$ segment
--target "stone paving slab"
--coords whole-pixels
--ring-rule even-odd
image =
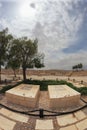
[[[79,130],[86,130],[87,128],[87,119],[86,119],[82,121],[80,121],[80,122],[76,124],[76,126],[78,129]]]
[[[0,130],[4,130],[5,129],[1,129],[0,127]]]
[[[65,128],[61,128],[58,130],[77,130],[76,126],[74,125],[70,125],[72,126],[63,127]]]
[[[64,126],[74,123],[78,121],[73,114],[67,114],[69,115],[65,115],[57,117],[57,121],[60,126]]]
[[[52,120],[38,120],[37,118],[36,123],[36,125],[35,130],[53,130],[54,128],[53,129],[53,124]]]
[[[83,109],[83,111],[86,115],[87,117],[87,107]]]
[[[4,108],[0,109],[0,114],[4,114],[3,115],[12,119],[20,122],[24,122],[27,123],[29,118],[28,116],[22,115],[8,110]]]
[[[15,122],[8,119],[4,117],[0,116],[0,125],[1,129],[8,130],[13,130],[13,129],[16,124]]]
[[[78,120],[80,120],[86,118],[86,116],[84,112],[80,110],[80,111],[75,112],[74,114]]]

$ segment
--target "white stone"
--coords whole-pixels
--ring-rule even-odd
[[[71,126],[64,127],[59,129],[60,130],[77,130],[76,126],[75,125],[71,125]]]
[[[74,114],[78,120],[80,120],[86,118],[86,116],[84,112],[80,110],[80,111],[75,112]]]
[[[16,124],[15,122],[8,119],[4,117],[0,116],[0,125],[1,129],[8,130],[13,130],[13,129]]]
[[[63,108],[71,106],[74,106],[78,104],[80,100],[80,93],[74,90],[68,86],[66,85],[49,85],[48,88],[50,103],[50,107],[53,108]]]
[[[2,114],[7,117],[20,122],[23,122],[27,123],[29,118],[28,116],[23,115],[13,112],[10,111],[6,109],[2,108],[1,110],[0,108],[0,114]]]
[[[72,124],[78,121],[75,117],[75,116],[72,115],[74,114],[67,114],[69,115],[64,115],[57,117],[57,121],[59,125],[60,126],[64,126]]]
[[[83,130],[87,129],[87,119],[86,119],[82,121],[80,121],[80,122],[76,124],[76,126],[78,129],[79,130]]]
[[[54,128],[53,129],[53,124],[52,120],[38,120],[37,118],[36,123],[36,125],[35,130],[53,130]]]
[[[6,93],[7,101],[17,104],[29,107],[35,107],[36,104],[39,96],[39,85],[32,85],[26,84],[22,84],[18,86],[7,91]]]

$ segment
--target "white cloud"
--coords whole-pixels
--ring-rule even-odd
[[[11,21],[10,20],[10,24],[5,18],[4,22],[8,23],[10,29],[12,27],[19,29],[17,30],[33,30],[35,33],[36,29],[39,30],[39,28],[35,28],[35,31],[34,29],[35,25],[39,22],[41,25],[41,31],[43,30],[43,32],[42,32],[38,31],[38,35],[35,36],[41,37],[41,33],[43,33],[44,36],[47,37],[48,41],[47,41],[48,43],[50,38],[54,43],[62,41],[60,47],[66,45],[70,44],[71,43],[67,42],[68,40],[73,39],[73,38],[76,34],[78,30],[80,25],[81,25],[82,19],[83,19],[82,14],[78,15],[79,16],[75,15],[75,16],[71,18],[68,13],[67,10],[67,8],[73,7],[67,4],[69,3],[67,2],[71,2],[73,0],[66,0],[66,2],[63,0],[58,1],[56,0],[50,1],[52,0],[36,0],[30,1],[32,0],[25,0],[29,2],[25,4],[28,4],[34,2],[36,5],[36,11],[32,12],[31,13],[30,17],[24,17],[19,16],[19,9],[17,12],[17,17]],[[21,2],[19,8],[22,6],[23,6],[23,2]],[[60,2],[64,2],[65,5],[64,5]],[[14,32],[18,35],[20,34],[16,32]],[[31,31],[26,34],[31,33],[32,33]],[[22,34],[22,32],[20,32],[21,34]],[[16,1],[18,0],[14,0]],[[67,6],[65,6],[66,4]],[[23,35],[24,33],[23,31]],[[3,20],[2,21],[3,23]]]
[[[85,51],[80,51],[77,53],[65,54],[61,52],[57,55],[57,61],[55,57],[54,58],[50,57],[52,58],[48,60],[50,61],[46,62],[46,68],[48,69],[50,65],[51,70],[52,69],[58,69],[56,68],[61,69],[72,69],[73,64],[74,65],[78,65],[76,64],[82,63],[84,67],[86,66],[87,68],[87,60],[86,62],[87,52]]]
[[[62,0],[65,4],[63,4],[62,5],[61,0],[59,1],[56,0],[52,2],[49,0],[46,4],[45,1],[42,5],[38,5],[41,9],[40,8],[40,13],[38,13],[37,17],[39,20],[39,26],[37,22],[37,24],[35,29],[34,30],[34,35],[39,38],[40,44],[40,49],[44,51],[46,54],[46,59],[48,59],[48,55],[52,56],[53,50],[58,52],[64,48],[66,48],[71,45],[75,43],[73,42],[78,39],[77,38],[76,35],[83,20],[83,14],[79,13],[81,14],[76,13],[73,17],[70,16],[67,10],[68,8],[72,10],[72,6],[70,6],[71,3],[68,4],[67,2],[72,2],[72,0],[68,0],[66,1]]]
[[[39,40],[39,50],[43,51],[45,54],[45,61],[47,65],[47,69],[48,67],[52,68],[56,67],[57,68],[66,68],[75,62],[79,62],[80,59],[81,61],[81,52],[80,52],[77,54],[64,54],[62,51],[62,49],[67,48],[71,45],[77,43],[74,41],[78,40],[77,34],[81,25],[83,21],[83,13],[77,8],[74,13],[74,9],[72,5],[72,1],[75,5],[78,5],[78,1],[81,1],[79,0],[74,0],[76,1],[70,0],[29,0],[23,1],[26,3],[29,5],[34,4],[34,8],[33,8],[30,6],[29,6],[31,13],[27,15],[29,16],[27,17],[21,17],[19,11],[21,6],[23,6],[23,3],[24,2],[19,0],[19,6],[19,10],[17,10],[17,16],[11,20],[10,21],[7,19],[1,18],[1,22],[0,25],[4,26],[3,27],[3,28],[8,27],[9,29],[14,35],[21,36],[25,35],[29,37],[37,37]],[[83,55],[82,60],[85,64],[85,58]],[[71,11],[73,15],[71,16],[70,12],[68,11]],[[18,0],[12,0],[11,1],[15,1],[17,2]],[[9,1],[11,0],[5,0],[5,1]],[[63,64],[66,62],[68,64]],[[87,55],[86,51],[85,54]],[[32,12],[31,9],[31,7],[32,8]],[[85,53],[83,52],[82,52],[83,54]]]

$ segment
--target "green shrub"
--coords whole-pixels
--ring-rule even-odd
[[[62,80],[59,81],[55,80],[41,80],[43,81],[37,80],[27,80],[25,81],[24,82],[24,83],[29,84],[40,85],[40,90],[43,91],[47,91],[48,89],[48,85],[59,85],[66,84],[66,81]]]
[[[82,88],[78,88],[78,92],[79,92],[83,95],[87,95],[87,87],[80,87]]]
[[[3,87],[0,91],[0,93],[3,93],[8,90],[15,87],[16,86],[22,83],[29,84],[40,85],[40,90],[43,91],[47,91],[48,89],[48,85],[67,85],[73,89],[79,92],[83,95],[87,95],[87,87],[84,87],[78,88],[71,83],[63,80],[58,81],[60,80],[41,80],[43,81],[37,80],[28,80],[20,82],[15,85],[10,85]]]
[[[6,93],[4,92],[12,88],[13,88],[22,83],[23,82],[19,82],[14,85],[8,85],[3,87],[0,91],[0,93]]]

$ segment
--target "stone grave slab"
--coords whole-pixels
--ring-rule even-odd
[[[66,85],[49,85],[48,88],[49,95],[50,105],[51,108],[65,108],[77,105],[78,103],[79,105],[80,97],[80,93],[74,90],[68,86]]]
[[[20,84],[22,85],[18,85],[18,86],[7,91],[6,90],[6,95],[7,101],[13,103],[21,105],[28,107],[35,107],[38,99],[39,97],[39,85],[34,85],[24,84]]]

